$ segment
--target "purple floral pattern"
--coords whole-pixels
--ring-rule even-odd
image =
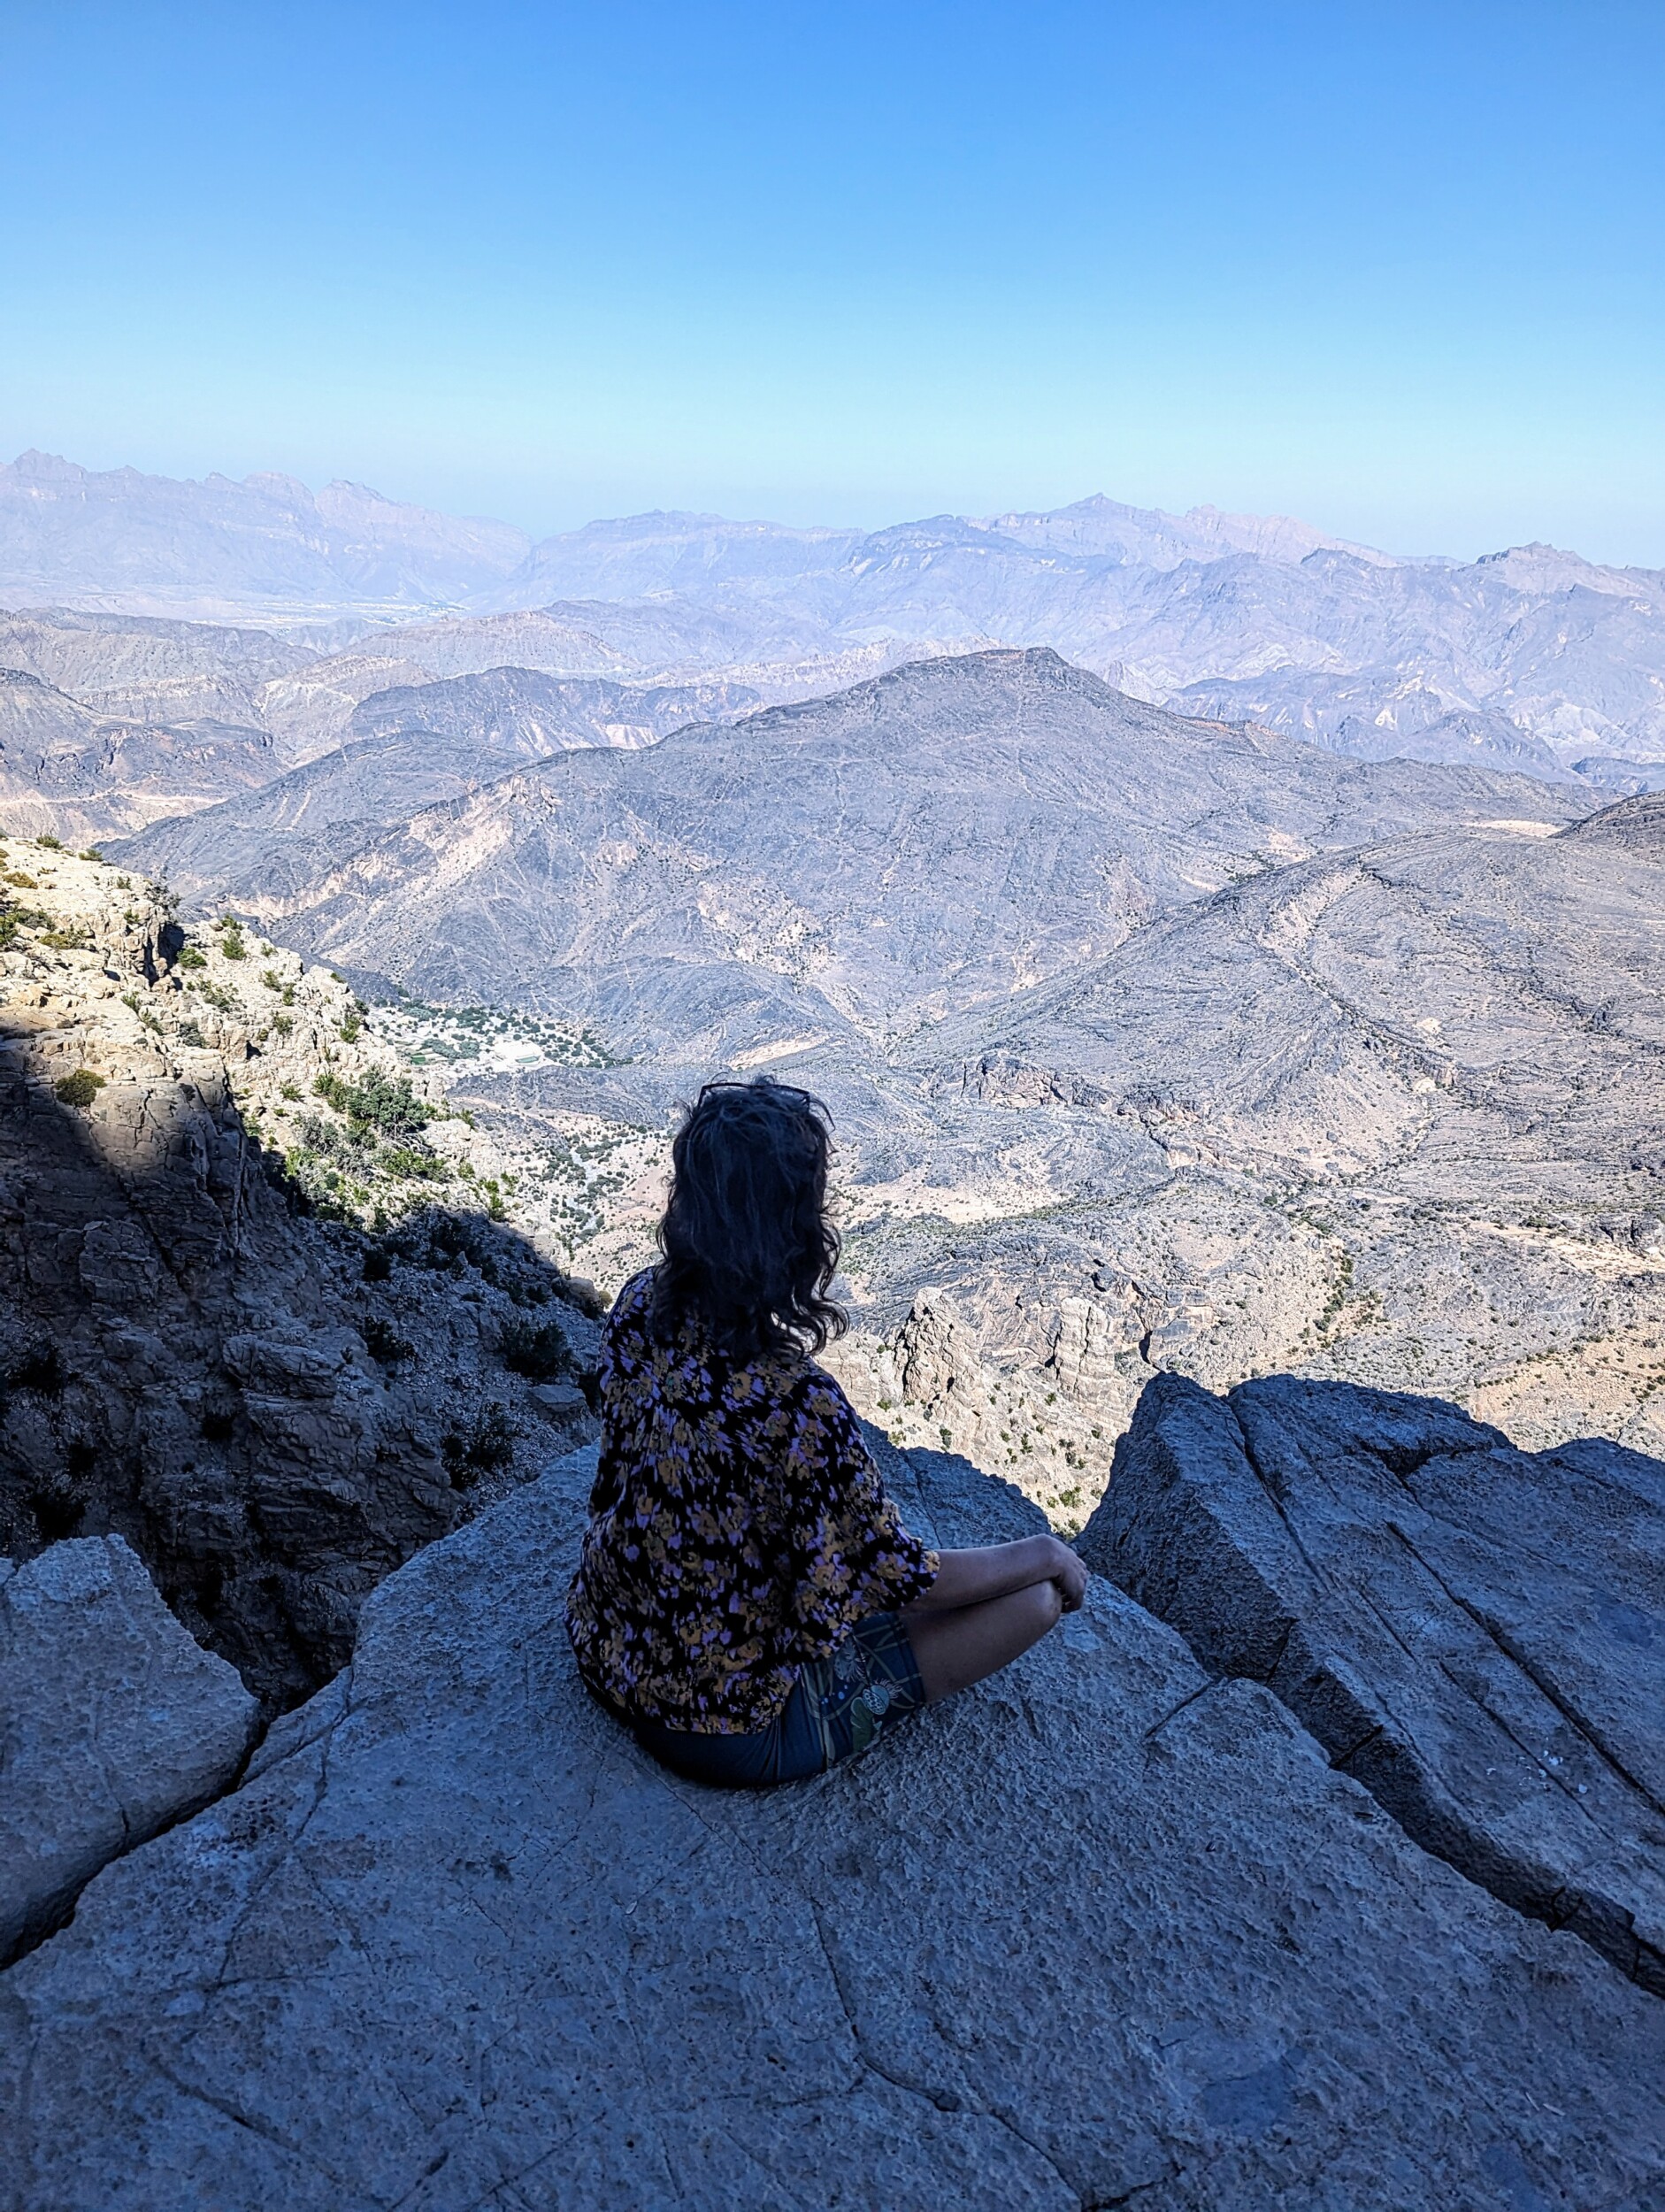
[[[934,1582],[939,1559],[903,1527],[868,1455],[856,1417],[836,1381],[805,1356],[773,1354],[740,1365],[694,1334],[662,1345],[649,1328],[650,1275],[641,1274],[622,1291],[604,1329],[601,1370],[602,1437],[589,1526],[567,1601],[567,1626],[581,1672],[593,1689],[627,1714],[694,1732],[747,1733],[766,1730],[786,1705],[802,1664],[829,1657],[858,1618],[911,1604]]]

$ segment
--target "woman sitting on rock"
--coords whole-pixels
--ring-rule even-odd
[[[847,1322],[829,1296],[840,1242],[825,1215],[830,1118],[809,1094],[765,1079],[707,1085],[676,1137],[660,1263],[626,1285],[606,1323],[601,1365],[602,1437],[589,1525],[567,1606],[567,1626],[585,1682],[655,1757],[689,1778],[723,1786],[762,1786],[811,1775],[867,1747],[902,1717],[1002,1668],[1081,1602],[1086,1577],[1076,1555],[1050,1535],[978,1549],[931,1552],[906,1530],[883,1490],[848,1400],[812,1357]]]

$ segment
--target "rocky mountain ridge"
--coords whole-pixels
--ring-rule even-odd
[[[1665,760],[1665,587],[1659,571],[1611,568],[1544,545],[1518,547],[1471,562],[1388,557],[1283,518],[1139,511],[1099,497],[1046,514],[933,518],[877,531],[799,529],[698,515],[653,514],[590,525],[536,545],[501,526],[455,523],[346,485],[313,496],[282,478],[180,485],[27,457],[0,475],[0,598],[21,606],[275,623],[266,653],[299,649],[335,665],[294,683],[279,675],[244,714],[214,704],[220,721],[266,731],[286,767],[340,741],[358,700],[443,673],[517,667],[567,679],[748,686],[767,701],[823,695],[909,658],[997,646],[1049,646],[1134,695],[1208,718],[1255,722],[1362,756],[1475,759],[1556,778],[1586,773],[1615,792],[1645,787]],[[157,697],[151,718],[178,726],[191,718]]]
[[[341,864],[326,845],[296,885],[297,854],[272,849],[263,802],[236,803],[120,846],[134,865],[165,872],[193,905],[232,897],[311,952],[434,996],[501,999],[597,1021],[626,1050],[678,1061],[779,1048],[815,1034],[879,1039],[1033,985],[1062,967],[1106,955],[1155,913],[1260,868],[1446,818],[1531,817],[1551,826],[1584,810],[1523,779],[1400,763],[1342,766],[1323,750],[1258,733],[1182,720],[1124,696],[1047,650],[986,653],[913,664],[827,700],[776,707],[730,726],[694,724],[649,750],[570,752],[387,827]]]
[[[349,987],[231,924],[188,932],[157,888],[96,859],[13,839],[0,849],[0,1551],[18,1561],[65,1537],[124,1537],[191,1632],[237,1666],[268,1709],[295,1701],[345,1662],[361,1597],[392,1567],[501,1490],[549,1440],[590,1432],[583,1376],[595,1348],[594,1298],[547,1262],[507,1218],[512,1200],[489,1141],[426,1092],[407,1056],[372,1034]]]

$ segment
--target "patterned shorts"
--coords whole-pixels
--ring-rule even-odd
[[[827,1659],[805,1664],[784,1710],[768,1730],[750,1734],[710,1734],[671,1730],[645,1719],[633,1724],[638,1740],[654,1757],[687,1778],[720,1786],[756,1787],[812,1776],[865,1749],[925,1702],[924,1689],[902,1616],[886,1611],[861,1619]]]

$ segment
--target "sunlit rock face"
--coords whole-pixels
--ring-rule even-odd
[[[1309,1729],[1339,1769],[1357,1778],[1418,1841],[1516,1908],[1577,1934],[1657,1998],[1665,1994],[1665,1463],[1595,1439],[1532,1455],[1440,1401],[1278,1376],[1241,1385],[1223,1401],[1176,1375],[1153,1382],[1117,1449],[1109,1483],[1079,1542],[1083,1556],[1180,1629],[1202,1663],[1220,1673],[1265,1681]]]
[[[854,1767],[758,1798],[717,1793],[671,1779],[578,1686],[558,1619],[595,1462],[569,1459],[393,1576],[365,1606],[352,1671],[272,1730],[236,1792],[104,1872],[83,1894],[73,1925],[0,1981],[0,2114],[19,2207],[174,2208],[181,2177],[226,2210],[410,2203],[455,2212],[503,2193],[562,2209],[757,2202],[821,2212],[834,2188],[854,2204],[1084,2208],[1141,2196],[1169,2212],[1390,2203],[1413,2212],[1537,2201],[1615,2208],[1649,2201],[1664,2179],[1665,2010],[1577,1939],[1518,1915],[1413,1843],[1363,1786],[1336,1770],[1270,1689],[1207,1673],[1173,1632],[1097,1578],[1084,1610],[1003,1676],[913,1720]],[[877,1441],[903,1514],[937,1543],[997,1540],[1039,1525],[1020,1496],[944,1454],[896,1455]]]
[[[60,1542],[25,1564],[0,1559],[0,1711],[4,1712],[4,1763],[0,1765],[0,1965],[50,1932],[100,1867],[221,1793],[232,1784],[257,1732],[258,1708],[227,1663],[200,1648],[167,1610],[140,1560],[119,1537]]]

